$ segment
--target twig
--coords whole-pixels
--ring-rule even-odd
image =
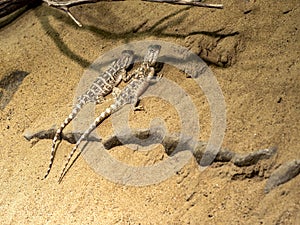
[[[0,0],[0,18],[4,17],[25,6],[31,4],[41,4],[39,3],[44,2],[49,5],[48,6],[57,8],[67,13],[70,18],[80,27],[82,27],[82,25],[78,19],[70,12],[69,8],[79,5],[91,3],[94,3],[102,1],[125,1],[123,0],[71,0],[67,1],[51,0]],[[224,5],[220,4],[214,4],[202,3],[198,1],[200,0],[141,0],[143,1],[159,3],[164,3],[182,5],[187,5],[199,7],[204,7],[222,9]]]
[[[71,13],[67,7],[62,7],[61,9],[65,11],[76,24],[80,27],[82,27],[82,25],[79,21],[79,20],[76,19]]]
[[[196,0],[178,0],[141,0],[144,1],[160,3],[176,4],[181,5],[188,5],[200,7],[215,8],[219,9],[223,9],[223,5],[221,4],[215,4],[203,3]]]
[[[43,130],[35,132],[29,131],[27,129],[23,135],[26,140],[30,141],[34,139],[40,140],[43,139],[53,139],[55,135],[57,129],[53,128],[51,128],[47,130]],[[66,141],[72,144],[75,144],[77,140],[83,133],[77,132],[78,133],[68,132],[66,133],[62,133],[61,139]],[[96,141],[98,142],[102,140],[93,136],[88,137],[88,141]]]
[[[69,10],[69,8],[74,6],[83,4],[94,3],[102,1],[111,1],[109,0],[72,0],[65,2],[60,2],[53,0],[41,0],[44,2],[48,4],[48,6],[54,7],[59,9],[67,13],[72,20],[80,27],[82,27],[82,26],[81,22],[77,19],[75,17]],[[175,4],[182,5],[188,5],[200,7],[216,8],[220,9],[224,8],[222,4],[210,4],[202,3],[194,0],[188,1],[190,0],[141,0],[143,1],[161,3]],[[115,1],[124,1],[122,0],[112,0]]]
[[[42,0],[50,6],[55,7],[70,7],[83,4],[94,3],[100,1],[100,0],[72,0],[66,2],[50,0]],[[103,1],[105,0],[101,0],[102,1]]]
[[[65,2],[59,2],[51,0],[44,0],[42,1],[48,4],[48,6],[49,6],[57,8],[67,13],[72,20],[80,27],[82,27],[82,25],[79,21],[79,20],[75,18],[69,10],[70,7],[82,4],[93,3],[99,1],[97,0],[73,0]]]

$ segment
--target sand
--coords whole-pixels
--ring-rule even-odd
[[[272,171],[282,164],[300,158],[299,128],[300,122],[300,78],[299,74],[300,36],[299,31],[300,9],[299,1],[243,1],[219,1],[225,5],[223,10],[148,3],[137,1],[95,3],[76,7],[70,9],[84,25],[81,29],[62,12],[43,5],[27,11],[11,23],[0,30],[0,80],[17,71],[24,71],[28,73],[17,72],[19,79],[10,92],[2,82],[1,86],[0,137],[0,190],[0,224],[300,224],[300,175],[265,195],[264,190],[267,179]],[[60,124],[71,111],[76,88],[86,68],[102,54],[122,44],[145,39],[166,41],[187,47],[207,61],[222,91],[226,104],[226,131],[222,146],[239,153],[245,153],[276,146],[278,151],[275,157],[250,168],[239,168],[229,163],[216,163],[201,172],[197,163],[192,157],[185,166],[171,177],[159,183],[140,187],[118,184],[96,173],[80,155],[66,175],[62,183],[58,184],[57,180],[66,157],[73,145],[65,141],[60,144],[51,173],[45,181],[41,179],[46,171],[50,154],[51,140],[27,141],[23,136],[24,132],[47,129]],[[180,130],[178,115],[171,104],[152,98],[146,98],[141,101],[146,110],[130,114],[130,124],[135,128],[147,128],[152,118],[159,117],[165,120],[166,125],[171,132]],[[200,140],[207,141],[210,136],[211,128],[209,104],[200,89],[195,88],[182,72],[166,64],[161,72],[165,77],[176,82],[189,93],[198,110],[201,129]],[[121,146],[113,149],[110,154],[121,161],[134,165],[152,165],[168,158],[161,146],[147,153],[136,151]],[[106,120],[97,131],[104,137],[113,133],[111,120]],[[97,108],[100,112],[105,104]]]

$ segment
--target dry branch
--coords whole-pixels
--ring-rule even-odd
[[[78,5],[90,3],[93,3],[101,1],[106,1],[104,0],[72,0],[65,2],[58,2],[54,0],[42,0],[47,4],[52,7],[55,7],[66,12],[75,23],[80,27],[82,27],[82,25],[79,21],[79,20],[75,18],[69,10],[69,8]],[[142,0],[144,1],[162,3],[175,4],[184,5],[188,5],[202,7],[215,8],[222,9],[224,5],[220,4],[210,4],[202,3],[196,0],[197,1],[189,0]],[[113,0],[116,1],[123,1],[121,0]]]
[[[24,6],[32,4],[37,2],[41,2],[41,0],[0,0],[0,18],[4,17],[18,10],[19,9],[23,8]]]
[[[164,147],[167,155],[171,156],[175,154],[180,151],[190,150],[195,157],[199,164],[204,154],[211,154],[209,153],[205,153],[207,142],[198,141],[196,148],[192,150],[193,147],[187,142],[181,146],[181,149],[176,149],[178,144],[180,141],[184,142],[190,139],[186,137],[187,139],[181,140],[179,134],[172,134],[164,135],[158,130],[152,131],[148,129],[143,130],[134,130],[133,133],[123,133],[122,136],[123,142],[121,142],[117,136],[113,135],[102,141],[102,140],[92,136],[88,138],[88,141],[95,141],[99,142],[101,141],[105,149],[109,150],[115,147],[120,146],[125,144],[124,141],[128,140],[128,144],[148,145],[151,144],[157,140],[162,140],[156,143],[161,143]],[[239,167],[245,167],[257,164],[260,160],[268,159],[275,155],[278,149],[274,147],[271,147],[267,149],[263,149],[245,154],[239,154],[224,148],[221,148],[217,155],[211,155],[216,158],[214,158],[214,162],[231,162],[235,165]],[[53,139],[57,129],[51,128],[51,129],[34,132],[26,131],[24,137],[29,141],[33,139],[39,140],[42,139]],[[69,132],[67,133],[63,133],[61,139],[65,140],[74,145],[78,139],[83,133],[75,133]],[[136,140],[135,137],[144,141],[140,143],[131,142],[132,140]],[[152,140],[149,143],[144,140],[149,139],[148,138]]]
[[[57,8],[67,13],[70,18],[80,27],[82,27],[82,25],[79,21],[79,20],[75,18],[69,10],[69,8],[74,6],[83,4],[94,3],[100,1],[106,1],[104,0],[72,0],[65,2],[56,1],[50,0],[44,0],[42,1],[48,4],[48,6],[49,6]]]
[[[191,0],[141,0],[144,1],[160,3],[176,4],[181,5],[188,5],[200,7],[215,8],[219,9],[223,9],[223,5],[221,4],[215,4],[203,3],[196,0],[195,1]]]
[[[71,7],[84,4],[100,2],[101,1],[124,1],[122,0],[72,0],[64,2],[63,1],[51,0],[0,0],[0,18],[4,17],[25,6],[34,3],[40,3],[44,2],[49,5],[48,6],[57,8],[67,13],[70,18],[80,27],[82,27],[82,25],[79,20],[75,18],[75,17],[69,10]],[[187,5],[199,7],[204,7],[222,9],[224,5],[220,4],[214,4],[202,3],[197,0],[141,0],[143,1],[159,3],[177,4],[182,5]]]

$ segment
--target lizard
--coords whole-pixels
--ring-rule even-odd
[[[155,73],[155,69],[154,67],[157,58],[160,51],[161,47],[160,45],[151,45],[148,47],[148,51],[141,66],[133,72],[132,76],[133,78],[116,97],[115,102],[112,104],[101,113],[83,134],[76,143],[69,155],[64,166],[59,179],[59,184],[64,176],[66,172],[67,167],[72,157],[82,141],[87,138],[90,133],[97,127],[107,118],[114,113],[119,110],[127,104],[131,104],[134,110],[143,109],[143,106],[138,106],[139,98],[146,90],[153,80],[157,81],[154,77]],[[82,150],[80,150],[80,154]]]
[[[131,77],[126,73],[126,69],[132,64],[133,60],[134,52],[130,50],[125,50],[121,53],[121,57],[113,61],[109,67],[104,73],[100,74],[85,93],[78,97],[77,102],[73,108],[72,111],[60,126],[57,130],[52,141],[51,155],[49,165],[46,174],[44,175],[44,179],[49,175],[54,159],[56,151],[57,145],[56,145],[60,137],[63,130],[76,116],[79,112],[83,106],[90,102],[93,102],[97,104],[101,103],[102,99],[111,92],[117,90],[116,87],[121,81],[128,82]]]

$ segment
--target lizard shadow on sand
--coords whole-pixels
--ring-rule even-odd
[[[188,15],[187,11],[192,7],[185,7],[170,13],[162,18],[158,18],[156,22],[148,28],[145,28],[145,24],[147,24],[147,20],[143,22],[137,27],[132,27],[123,32],[112,32],[94,25],[85,25],[80,28],[64,13],[59,11],[59,10],[41,6],[36,9],[36,16],[38,17],[43,28],[46,32],[48,36],[52,39],[60,51],[65,55],[76,62],[83,67],[88,67],[92,62],[76,53],[65,43],[61,37],[60,32],[54,28],[51,24],[49,20],[49,16],[53,16],[56,20],[61,21],[69,26],[73,26],[80,31],[87,31],[92,33],[97,36],[101,37],[102,39],[117,40],[122,40],[126,43],[137,38],[141,38],[150,36],[154,36],[160,38],[172,37],[175,38],[183,39],[191,35],[203,35],[215,38],[223,38],[238,35],[238,32],[232,32],[226,33],[222,32],[225,28],[221,28],[214,31],[194,31],[190,33],[182,34],[166,32],[167,28],[171,27],[175,27],[186,19]],[[112,18],[112,21],[118,21],[117,17],[110,13],[109,18]],[[176,15],[178,18],[172,20]],[[182,13],[185,13],[178,17],[178,15]],[[108,13],[111,11],[107,9]]]

